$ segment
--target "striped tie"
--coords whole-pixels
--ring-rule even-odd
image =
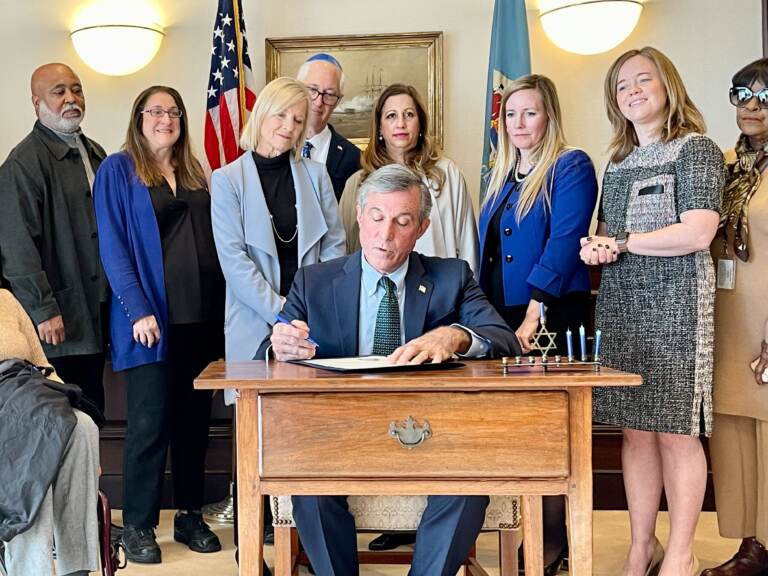
[[[311,151],[314,147],[312,143],[310,141],[306,141],[302,149],[302,156],[305,158],[311,158]]]
[[[374,335],[373,352],[374,355],[388,355],[401,345],[401,333],[399,307],[395,283],[389,277],[383,276],[379,279],[379,285],[386,291],[380,303],[378,310]]]

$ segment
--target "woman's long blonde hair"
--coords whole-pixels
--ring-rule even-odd
[[[560,155],[567,147],[562,126],[561,112],[556,89],[552,81],[545,76],[533,74],[520,77],[509,84],[503,95],[499,116],[498,145],[497,155],[490,176],[484,203],[492,202],[503,188],[511,170],[515,169],[521,152],[511,143],[506,127],[506,107],[508,99],[516,92],[528,89],[536,90],[541,98],[547,119],[547,127],[543,137],[530,151],[529,158],[534,167],[523,182],[515,213],[518,223],[526,216],[538,199],[542,196],[549,210],[551,203],[551,190],[554,178],[554,172],[548,179],[548,174]]]
[[[199,162],[193,153],[188,132],[188,118],[186,108],[178,91],[168,86],[154,85],[141,92],[134,102],[131,111],[131,117],[123,149],[130,155],[134,163],[136,174],[143,184],[148,187],[158,186],[164,182],[165,178],[160,168],[155,161],[142,130],[143,122],[143,111],[147,102],[151,96],[157,93],[165,93],[172,97],[176,106],[183,114],[179,119],[180,125],[180,131],[178,139],[173,147],[171,161],[176,173],[177,182],[183,189],[190,190],[208,189],[204,172]]]
[[[620,69],[628,60],[636,56],[642,56],[653,63],[665,88],[667,99],[665,110],[665,120],[661,132],[661,142],[667,142],[691,133],[706,133],[706,125],[702,115],[688,95],[683,82],[675,66],[666,55],[651,46],[627,51],[616,59],[608,70],[604,84],[604,93],[607,116],[612,126],[612,135],[608,150],[611,162],[616,163],[621,162],[639,143],[633,124],[622,114],[617,102],[617,85]]]
[[[445,180],[445,173],[436,165],[441,156],[438,148],[433,142],[429,134],[429,121],[427,111],[419,93],[413,86],[402,84],[391,84],[381,93],[376,102],[371,118],[369,137],[369,143],[361,158],[361,164],[363,171],[363,179],[376,169],[395,162],[387,152],[385,142],[379,137],[381,132],[381,116],[385,103],[390,97],[400,95],[409,95],[414,102],[419,122],[420,133],[414,148],[405,153],[405,165],[423,177],[430,178],[437,186],[436,195],[439,195]]]

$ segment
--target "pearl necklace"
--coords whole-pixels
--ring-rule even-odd
[[[518,154],[515,164],[514,169],[514,180],[518,183],[520,183],[524,181],[528,174],[522,175],[522,177],[521,178],[519,174],[520,160],[520,155]],[[533,167],[530,168],[533,169]]]

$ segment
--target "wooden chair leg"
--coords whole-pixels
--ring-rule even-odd
[[[539,575],[543,574],[543,523],[542,500],[542,496],[522,496],[522,505],[523,541],[526,576]]]
[[[520,534],[520,530],[499,530],[499,554],[500,576],[517,576],[518,572],[518,551],[521,545],[522,541]]]
[[[286,527],[278,527],[274,527],[275,572],[275,576],[298,576],[298,565],[297,558],[299,553],[298,546],[298,534],[296,528]]]

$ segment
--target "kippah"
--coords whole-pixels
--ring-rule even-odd
[[[343,69],[340,63],[336,58],[329,54],[325,53],[318,53],[311,56],[304,62],[321,61],[325,61],[330,63],[334,65],[343,71]]]

